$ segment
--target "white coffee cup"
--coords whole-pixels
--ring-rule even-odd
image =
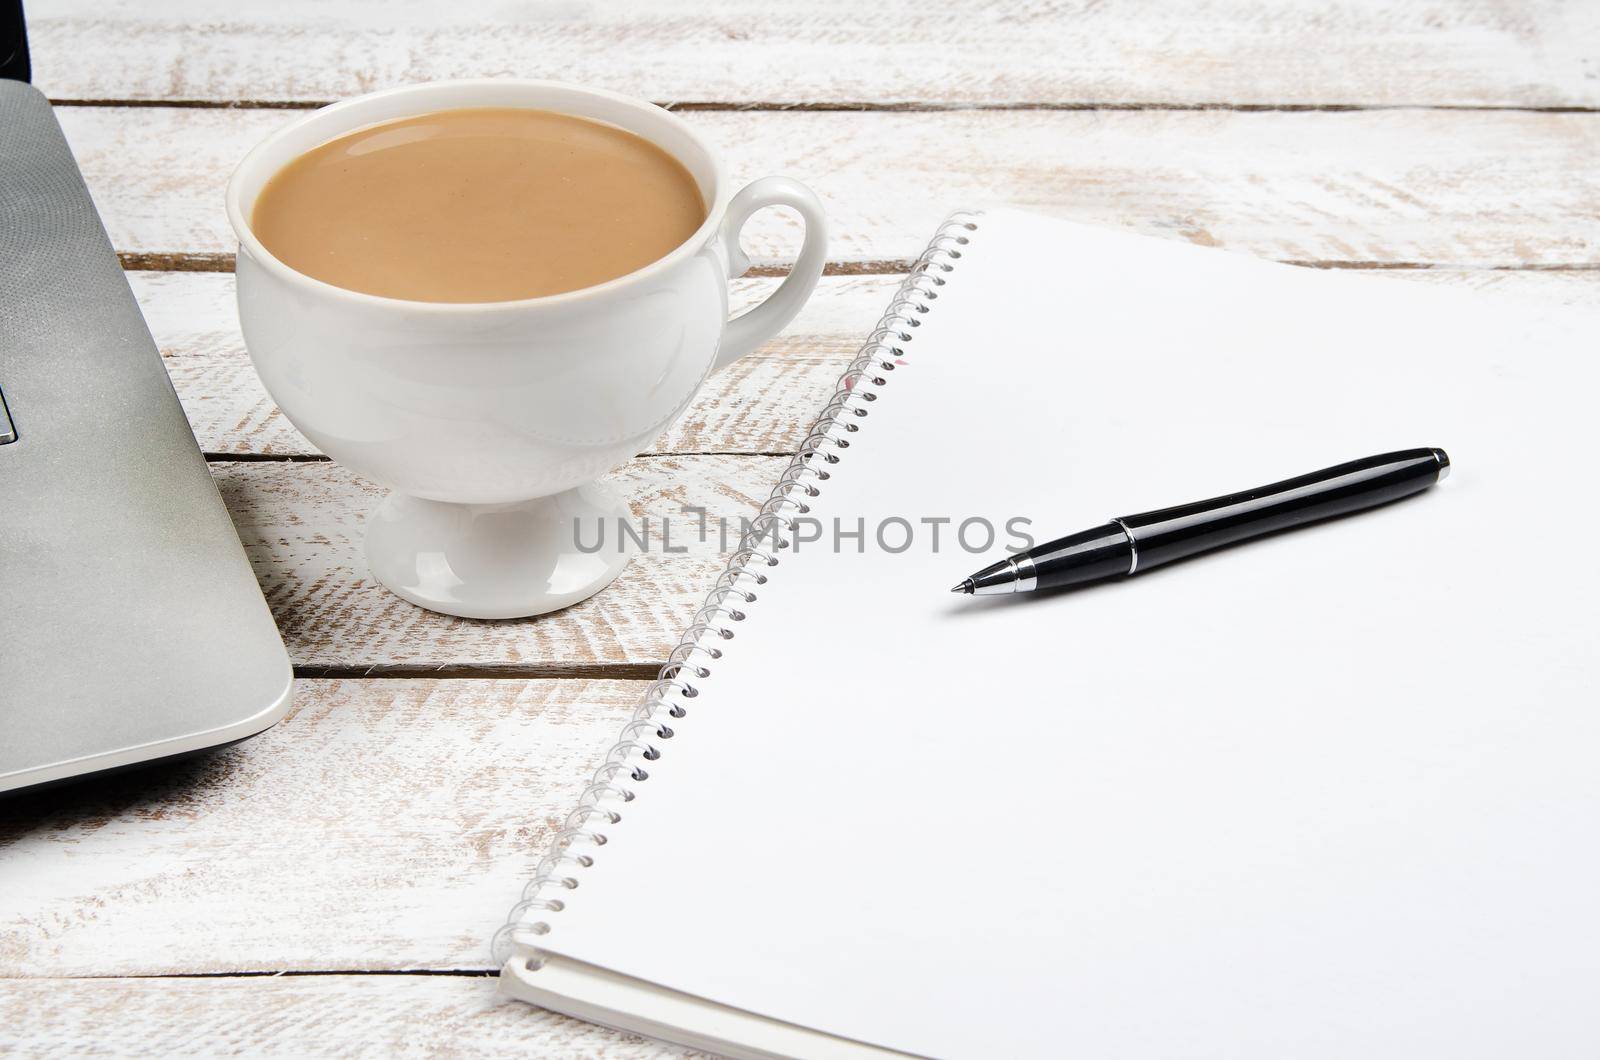
[[[596,523],[605,522],[609,541],[629,508],[594,481],[649,446],[684,410],[708,374],[749,352],[788,324],[814,289],[825,260],[826,220],[818,199],[796,180],[768,176],[733,193],[720,157],[687,123],[657,106],[610,92],[534,80],[472,80],[407,86],[359,97],[312,112],[272,135],[246,155],[227,188],[227,211],[240,243],[237,265],[238,306],[246,345],[262,381],[287,418],[328,455],[394,491],[369,517],[365,546],[371,571],[389,589],[417,605],[458,616],[501,619],[545,613],[587,598],[614,579],[628,560],[616,547],[592,551]],[[605,121],[647,138],[683,163],[698,184],[709,214],[689,241],[642,269],[591,288],[512,302],[440,303],[407,301],[345,290],[294,271],[267,251],[251,229],[252,208],[264,186],[285,164],[324,142],[374,123],[457,107],[533,107]],[[755,211],[780,204],[795,209],[805,221],[804,243],[791,272],[767,301],[729,321],[727,280],[749,267],[737,237]]]

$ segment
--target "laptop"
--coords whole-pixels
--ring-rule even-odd
[[[282,718],[291,702],[292,668],[257,583],[48,100],[23,80],[0,79],[0,793],[201,751],[255,735]],[[26,79],[28,60],[19,2],[0,0],[0,73]]]

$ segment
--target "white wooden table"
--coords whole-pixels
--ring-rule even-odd
[[[681,422],[616,475],[641,513],[672,513],[689,503],[732,518],[753,511],[927,234],[950,207],[1000,198],[1068,217],[1325,268],[1385,269],[1404,280],[1502,290],[1564,302],[1600,303],[1600,4],[1571,2],[1240,0],[782,4],[465,0],[443,3],[29,0],[37,82],[54,100],[297,666],[296,711],[266,735],[202,760],[0,802],[0,1052],[197,1054],[478,1053],[511,1048],[546,1055],[648,1056],[671,1050],[498,999],[487,942],[550,834],[722,565],[713,543],[684,555],[645,555],[598,598],[542,620],[490,623],[445,618],[398,601],[368,577],[358,550],[361,519],[379,490],[325,459],[276,412],[250,369],[238,334],[222,185],[245,149],[303,108],[385,85],[462,75],[535,76],[593,83],[674,105],[723,147],[738,178],[785,171],[810,183],[829,201],[836,232],[827,278],[788,333],[714,380]],[[746,232],[757,266],[736,300],[762,296],[799,244],[793,221],[763,214]],[[1064,290],[1055,341],[1071,349],[1071,292]]]

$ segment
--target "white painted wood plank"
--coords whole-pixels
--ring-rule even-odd
[[[490,939],[647,685],[639,681],[356,679],[298,681],[292,714],[261,736],[202,758],[0,801],[0,977],[330,970],[491,969]]]
[[[1403,262],[1515,266],[1600,263],[1600,114],[1398,110],[1343,113],[1156,112],[694,113],[687,117],[725,150],[737,181],[776,171],[800,177],[826,198],[833,222],[832,260],[865,263],[912,259],[938,221],[952,208],[1005,200],[1061,216],[1289,260]],[[230,253],[235,247],[221,206],[230,169],[255,142],[296,115],[286,111],[91,107],[58,111],[119,251]],[[746,228],[746,243],[759,265],[785,262],[798,246],[798,221],[783,211],[765,211]]]
[[[636,556],[617,581],[593,598],[560,612],[531,619],[489,622],[444,616],[409,604],[385,590],[368,573],[362,546],[366,514],[386,493],[333,463],[212,463],[212,471],[295,664],[352,669],[389,665],[428,668],[461,664],[537,668],[630,664],[657,667],[678,640],[739,538],[741,518],[753,517],[787,462],[787,457],[705,457],[654,457],[634,461],[605,479],[632,501],[636,518],[648,516],[653,527],[650,550]],[[698,519],[687,508],[704,508],[709,534],[698,540]],[[659,531],[663,517],[673,519],[669,555]],[[726,540],[717,532],[720,518],[729,520]]]
[[[581,1022],[499,996],[496,978],[356,975],[247,978],[72,979],[0,980],[0,1053],[21,1058],[56,1058],[74,1056],[147,1056],[164,1058],[257,1057],[474,1057],[512,1055],[540,1057],[603,1057],[619,1060],[704,1056]]]
[[[807,307],[785,333],[727,371],[714,375],[691,406],[650,451],[656,454],[793,452],[903,276],[825,276]],[[283,418],[259,384],[238,332],[231,274],[136,272],[128,274],[202,448],[217,454],[290,456],[316,453],[316,449]],[[1551,303],[1600,306],[1600,270],[1574,272],[1454,270],[1385,270],[1384,278],[1470,289]],[[732,291],[736,311],[773,290],[776,279],[737,280]]]
[[[864,4],[841,0],[759,6],[719,0],[683,5],[664,0],[623,4],[458,0],[445,11],[432,4],[311,0],[223,5],[205,0],[170,0],[158,5],[129,0],[29,0],[38,80],[53,96],[79,99],[330,100],[392,84],[464,76],[542,77],[590,83],[661,101],[930,104],[1051,103],[1589,105],[1600,103],[1595,54],[1600,10],[1585,1],[1396,3],[1391,0],[1206,0],[1178,5],[1158,0],[1060,4],[967,0],[932,7],[904,0]]]

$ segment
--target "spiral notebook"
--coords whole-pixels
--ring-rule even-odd
[[[918,262],[534,878],[497,942],[513,997],[661,1039],[738,1056],[1407,1057],[1593,1056],[1600,1048],[1600,734],[1595,652],[1600,635],[1600,550],[1570,537],[1600,523],[1590,467],[1600,375],[1597,317],[1386,278],[1316,271],[1004,211],[953,217]],[[1127,513],[1203,498],[1379,452],[1442,445],[1455,461],[1449,481],[1400,503],[1082,591],[983,601],[952,596],[947,587],[1003,552],[1020,526],[1040,541]]]

